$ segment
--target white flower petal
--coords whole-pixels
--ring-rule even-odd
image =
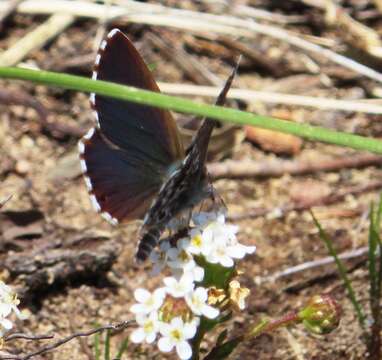
[[[178,317],[173,318],[171,321],[171,325],[173,328],[177,328],[178,329],[182,328],[184,324],[182,318],[178,316]]]
[[[165,288],[159,288],[155,290],[153,294],[154,302],[154,308],[157,309],[163,304],[164,299],[166,295],[166,291]]]
[[[187,341],[182,341],[176,345],[176,350],[178,355],[180,359],[185,360],[191,358],[192,354],[192,349],[190,345]]]
[[[169,337],[163,337],[159,339],[158,343],[158,347],[160,351],[165,352],[169,352],[173,349],[175,344],[173,343]]]
[[[170,335],[172,330],[172,326],[169,324],[164,322],[160,322],[159,326],[159,330],[161,334],[165,337],[171,336]]]
[[[219,262],[220,262],[221,265],[225,267],[232,267],[234,265],[234,261],[228,256],[224,256],[226,257],[222,257]]]
[[[244,249],[247,254],[253,254],[256,250],[256,246],[248,246],[240,244]]]
[[[217,216],[217,220],[216,221],[221,224],[224,224],[225,222],[225,216],[224,214],[220,214]]]
[[[175,285],[176,285],[177,280],[173,277],[167,277],[163,279],[164,284],[169,288],[171,288]]]
[[[210,243],[212,243],[214,240],[212,228],[209,226],[204,230],[202,234],[203,242]]]
[[[246,254],[245,249],[242,247],[238,245],[234,246],[229,246],[227,251],[230,255],[230,257],[238,259],[243,259]]]
[[[132,332],[130,336],[130,340],[134,343],[142,343],[144,340],[146,335],[143,329],[144,328],[138,328]]]
[[[130,311],[135,314],[145,313],[149,312],[147,310],[147,307],[142,304],[135,304],[130,307]]]
[[[151,333],[146,335],[146,342],[149,344],[153,343],[155,341],[156,337],[156,333],[154,332]]]
[[[143,326],[146,322],[148,318],[146,314],[141,313],[137,313],[139,314],[136,314],[136,321],[138,325]]]
[[[168,257],[172,260],[174,260],[178,257],[179,251],[177,248],[170,248],[167,252]]]
[[[134,296],[137,302],[143,303],[147,301],[150,297],[151,296],[150,292],[145,289],[141,288],[139,288],[134,291]]]
[[[4,318],[2,319],[0,319],[0,324],[4,329],[9,330],[13,327],[13,323],[9,320]]]
[[[213,307],[208,305],[204,305],[201,310],[201,311],[203,315],[204,316],[210,319],[212,319],[216,318],[219,314],[219,310]]]
[[[194,281],[199,282],[201,282],[203,280],[204,276],[204,269],[202,267],[198,266],[196,266],[193,270],[192,268],[192,272],[194,279]]]
[[[167,285],[166,290],[167,293],[176,298],[182,297],[189,292],[192,291],[194,287],[193,278],[192,274],[186,273],[184,273],[179,280],[178,280],[173,277],[168,277],[163,280],[166,285]]]
[[[192,322],[188,322],[190,323],[185,323],[183,326],[183,330],[184,338],[186,339],[190,339],[194,337],[196,333],[197,329],[196,323]]]
[[[208,294],[207,290],[203,287],[198,287],[194,292],[195,296],[197,296],[201,302],[206,302],[208,298]]]
[[[11,313],[12,309],[12,307],[10,303],[6,302],[1,302],[2,300],[0,299],[0,315],[1,317],[5,317],[9,315]]]

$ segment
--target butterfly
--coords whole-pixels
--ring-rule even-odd
[[[119,223],[143,218],[136,258],[140,262],[145,261],[159,241],[161,234],[172,219],[189,210],[206,198],[214,196],[214,189],[209,179],[206,167],[207,150],[212,131],[216,124],[215,120],[205,119],[188,148],[184,148],[175,122],[170,111],[93,94],[89,98],[96,120],[96,126],[88,131],[79,142],[79,148],[81,167],[93,207],[108,221],[115,225]],[[146,64],[130,40],[119,29],[113,29],[101,43],[95,62],[92,78],[159,92],[159,88]],[[235,68],[218,98],[217,104],[223,103],[234,76]]]

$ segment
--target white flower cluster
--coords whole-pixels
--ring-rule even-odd
[[[0,338],[2,338],[7,331],[11,329],[13,325],[12,321],[8,319],[8,318],[13,311],[19,319],[25,319],[25,317],[18,308],[19,301],[16,294],[11,287],[7,285],[2,281],[0,279]]]
[[[195,336],[202,316],[211,319],[217,318],[220,310],[208,304],[209,289],[196,285],[204,279],[204,269],[195,262],[195,257],[203,257],[204,261],[213,264],[219,264],[224,267],[230,268],[234,266],[234,259],[241,259],[247,254],[255,252],[255,246],[244,246],[237,241],[236,235],[238,228],[232,225],[226,224],[224,214],[201,213],[193,217],[194,227],[189,231],[188,236],[177,241],[175,248],[167,241],[161,242],[159,249],[153,252],[151,256],[153,263],[153,273],[157,274],[167,266],[174,275],[163,279],[164,287],[157,289],[152,293],[144,289],[137,289],[134,294],[137,304],[132,305],[131,310],[135,315],[139,326],[131,335],[131,340],[136,343],[146,342],[153,343],[159,334],[158,346],[161,352],[170,352],[175,348],[180,359],[189,359],[192,355],[192,349],[189,341]]]

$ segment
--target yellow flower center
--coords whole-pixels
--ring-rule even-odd
[[[182,250],[179,254],[178,256],[181,261],[184,262],[188,261],[189,260],[189,256],[185,250]]]
[[[172,338],[176,340],[177,341],[181,340],[182,337],[180,331],[176,329],[172,331],[171,334]]]
[[[216,250],[217,255],[220,257],[221,257],[225,256],[226,252],[226,249],[223,247],[218,247]]]
[[[192,296],[192,303],[197,307],[201,307],[202,303],[203,304],[197,296]]]
[[[194,236],[191,241],[192,245],[196,247],[201,247],[202,243],[202,238],[200,234],[197,234],[199,235]]]
[[[144,328],[143,326],[145,332],[147,333],[151,333],[153,331],[154,327],[153,321],[150,320],[148,321],[144,324]]]
[[[154,297],[152,296],[150,296],[145,303],[145,305],[149,306],[153,306],[154,304]]]

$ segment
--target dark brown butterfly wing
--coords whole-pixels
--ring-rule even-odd
[[[97,120],[97,128],[89,132],[79,143],[81,162],[85,178],[94,207],[108,220],[113,223],[140,218],[144,215],[168,175],[171,168],[185,156],[176,125],[169,111],[92,94],[91,104]],[[92,79],[104,80],[132,86],[153,91],[159,91],[150,71],[133,45],[127,37],[115,28],[101,44],[96,60]]]

